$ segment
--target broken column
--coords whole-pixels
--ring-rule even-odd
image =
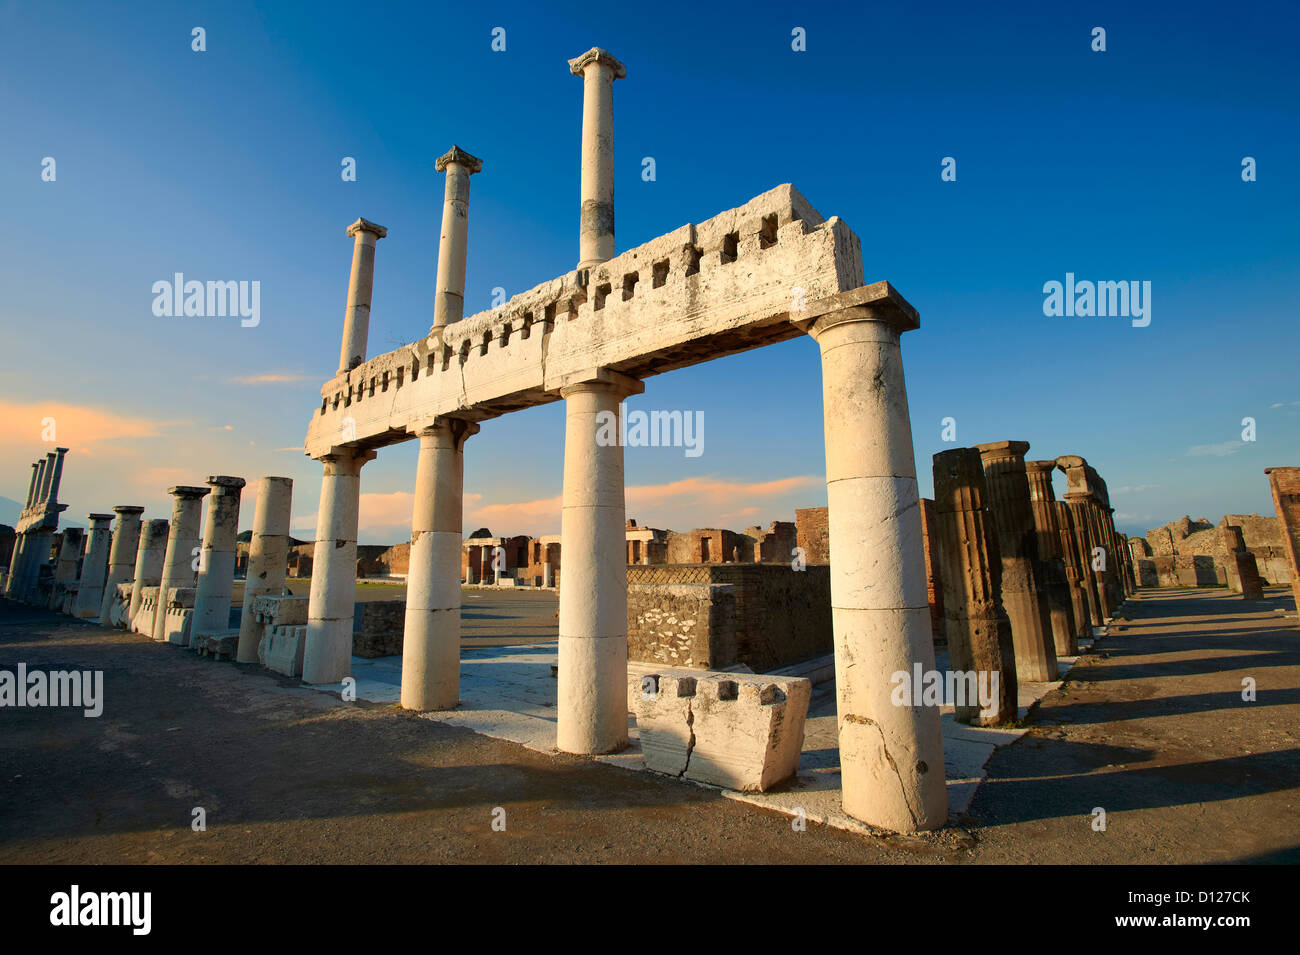
[[[338,374],[346,372],[365,362],[373,284],[375,254],[377,241],[388,234],[386,228],[359,217],[347,230],[347,235],[355,237]]]
[[[135,619],[140,610],[145,587],[155,587],[159,585],[169,536],[169,521],[165,519],[152,519],[144,526],[134,568],[131,596],[126,619],[126,629],[135,630]]]
[[[168,490],[174,496],[173,511],[166,547],[151,633],[155,641],[163,638],[169,589],[192,586],[199,557],[199,536],[202,517],[202,500],[209,492],[209,488],[194,486],[174,486]]]
[[[626,77],[624,65],[603,49],[594,48],[569,62],[571,73],[584,78],[584,96],[582,132],[580,239],[580,259],[577,269],[586,269],[613,258],[615,254],[614,223],[614,158],[612,100],[612,81]]]
[[[459,700],[460,632],[460,565],[462,542],[464,442],[479,429],[477,425],[457,419],[441,418],[417,431],[420,442],[415,489],[402,655],[401,706],[420,712],[455,708]]]
[[[896,706],[892,698],[896,674],[934,670],[934,662],[911,431],[899,341],[901,332],[919,327],[918,314],[884,282],[810,302],[796,320],[818,343],[822,363],[824,424],[833,623],[843,807],[852,816],[869,824],[909,833],[945,825],[947,808],[939,709],[929,705]],[[564,594],[572,585],[566,544]]]
[[[1062,555],[1065,561],[1066,577],[1077,634],[1078,638],[1090,638],[1092,634],[1092,620],[1086,583],[1082,551],[1071,510],[1066,502],[1057,500],[1052,503],[1060,535]]]
[[[1110,601],[1104,586],[1104,565],[1105,549],[1098,536],[1098,526],[1095,518],[1096,502],[1093,491],[1089,484],[1086,460],[1076,454],[1057,457],[1057,466],[1067,477],[1065,502],[1069,506],[1077,537],[1093,626],[1102,626],[1111,615]]]
[[[1049,608],[1045,597],[1041,596],[1036,564],[1038,559],[1038,536],[1031,504],[1024,457],[1030,444],[1020,441],[1002,441],[976,445],[984,464],[988,508],[996,527],[1002,563],[1002,603],[1011,622],[1018,676],[1021,682],[1049,682],[1057,679],[1058,669]]]
[[[263,477],[258,484],[258,492],[251,535],[236,657],[238,663],[259,663],[258,650],[262,629],[253,612],[255,599],[264,595],[280,596],[286,575],[291,515],[292,479],[287,477]]]
[[[467,256],[467,214],[471,175],[481,171],[482,161],[453,145],[450,151],[435,161],[435,170],[446,173],[444,200],[438,259],[433,328],[437,329],[458,321],[463,317],[465,279]]]
[[[141,518],[144,508],[140,506],[115,506],[114,511],[118,515],[112,538],[107,577],[100,609],[99,620],[101,626],[112,626],[111,614],[116,597],[116,585],[132,580],[141,530]]]
[[[947,637],[950,669],[961,674],[975,673],[996,689],[991,706],[982,710],[977,701],[966,700],[954,707],[957,721],[989,726],[1018,718],[1018,689],[1012,630],[1000,598],[1002,565],[995,529],[984,504],[985,480],[980,453],[974,449],[960,448],[934,454],[935,531],[940,559],[940,577],[944,592],[944,624]]]
[[[90,528],[78,586],[78,590],[73,615],[84,619],[99,618],[104,594],[104,586],[110,548],[111,528],[114,514],[88,514]]]
[[[229,630],[230,626],[236,546],[242,489],[247,482],[240,476],[210,476],[207,481],[212,490],[208,503],[208,511],[195,594],[194,609],[190,631],[190,645],[194,646],[197,635]]]
[[[566,411],[562,505],[561,548],[566,562],[565,583],[559,594],[557,746],[562,751],[581,754],[611,753],[627,745],[627,593],[625,542],[624,453],[620,440],[600,441],[598,435],[621,434],[622,399],[644,391],[640,381],[601,368],[585,380],[565,382],[561,389]]]
[[[318,514],[308,615],[308,630],[303,662],[303,682],[311,684],[330,684],[340,682],[350,674],[356,586],[356,560],[361,467],[376,456],[375,451],[341,448],[321,457],[324,469]]]
[[[1057,657],[1077,655],[1079,633],[1075,620],[1066,570],[1066,562],[1056,515],[1054,491],[1051,483],[1056,464],[1054,460],[1025,461],[1031,506],[1037,538],[1038,560],[1037,568],[1041,577],[1040,583],[1048,602],[1052,633]]]

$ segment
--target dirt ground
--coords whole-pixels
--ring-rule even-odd
[[[393,863],[424,862],[663,863],[1066,863],[1300,862],[1300,637],[1289,592],[1273,589],[1266,604],[1248,603],[1223,591],[1149,592],[1127,606],[1126,620],[1035,710],[1031,734],[992,756],[988,778],[958,826],[923,836],[864,837],[813,825],[795,832],[790,819],[727,800],[712,790],[563,755],[549,756],[406,713],[396,706],[341,702],[257,667],[210,661],[178,648],[0,601],[0,669],[103,670],[105,704],[99,719],[72,709],[0,708],[0,863]],[[1243,677],[1257,681],[1257,701],[1242,701]],[[467,600],[466,613],[492,617],[488,605]],[[1094,831],[1092,812],[1106,810],[1106,831]],[[206,832],[190,827],[198,808],[206,813]]]

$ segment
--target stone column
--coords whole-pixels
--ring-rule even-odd
[[[1036,532],[1039,561],[1037,568],[1041,576],[1041,584],[1048,602],[1051,627],[1057,657],[1077,655],[1079,632],[1075,621],[1066,567],[1066,561],[1056,514],[1052,475],[1056,467],[1055,460],[1025,461],[1031,506]]]
[[[84,534],[81,528],[67,528],[63,531],[58,558],[55,568],[54,577],[55,586],[52,591],[49,609],[56,611],[61,610],[58,588],[59,583],[67,587],[78,580],[77,565],[81,556],[84,539]]]
[[[974,449],[959,448],[934,455],[935,526],[950,669],[962,673],[975,673],[991,689],[996,674],[996,688],[991,706],[983,710],[974,700],[955,707],[957,721],[989,726],[1018,718],[1018,687],[1011,625],[1000,600],[1001,562],[995,529],[984,505],[985,480],[980,455]]]
[[[360,218],[347,228],[347,235],[355,237],[338,375],[364,363],[366,354],[376,246],[378,240],[387,234],[386,228]]]
[[[40,478],[38,496],[38,503],[49,500],[49,492],[53,476],[54,464],[56,456],[54,452],[48,452],[42,464],[40,472]]]
[[[27,539],[28,535],[24,532],[17,532],[15,539],[15,543],[10,559],[4,590],[4,597],[18,600],[20,582],[22,578],[24,561],[27,557]]]
[[[98,618],[103,600],[104,586],[110,548],[111,525],[115,516],[111,514],[92,514],[87,516],[91,523],[85,554],[83,559],[76,601],[73,616],[80,618]]]
[[[552,585],[552,570],[549,558],[549,544],[542,544],[542,558],[543,562],[542,569],[542,586],[549,589]]]
[[[256,507],[250,543],[236,661],[243,663],[257,663],[261,626],[253,619],[252,604],[259,596],[280,595],[286,576],[291,517],[292,479],[285,477],[264,477],[259,481]]]
[[[33,462],[31,466],[32,468],[32,474],[29,483],[29,488],[27,497],[25,507],[30,507],[35,501],[35,497],[37,492],[39,472],[39,462]]]
[[[1296,606],[1300,609],[1300,467],[1274,467],[1265,469],[1265,473],[1268,477],[1278,520],[1283,552],[1287,558]]]
[[[24,555],[23,577],[20,583],[19,599],[32,604],[37,604],[41,568],[49,564],[54,529],[49,526],[40,526],[29,531],[25,542]]]
[[[145,525],[136,558],[131,596],[125,628],[133,631],[135,618],[139,611],[143,598],[143,588],[160,585],[169,534],[169,522],[165,519],[152,519]]]
[[[617,440],[609,444],[597,441],[602,425],[613,421],[614,435],[621,435],[621,400],[644,389],[639,381],[603,368],[584,381],[566,381],[561,389],[566,408],[561,543],[566,565],[566,584],[559,593],[558,698],[557,746],[562,751],[584,755],[616,752],[627,746],[627,615],[623,447]]]
[[[342,448],[321,458],[324,468],[316,532],[308,614],[308,626],[303,665],[303,682],[310,684],[330,684],[339,682],[350,675],[350,668],[356,588],[356,561],[361,467],[377,456],[374,451]]]
[[[475,424],[451,418],[442,418],[417,431],[420,442],[415,489],[404,628],[401,697],[402,707],[420,712],[455,708],[459,700],[460,632],[460,565],[462,538],[464,442],[480,429]]]
[[[1061,538],[1061,546],[1066,568],[1066,575],[1072,607],[1072,614],[1078,637],[1092,637],[1092,621],[1079,541],[1076,532],[1071,510],[1064,501],[1052,501]]]
[[[114,510],[118,516],[112,538],[107,577],[100,609],[99,620],[101,626],[111,626],[111,613],[116,594],[116,586],[131,580],[136,560],[141,531],[141,518],[144,508],[140,506],[116,506]]]
[[[242,488],[247,484],[241,476],[210,476],[207,481],[212,490],[209,499],[205,535],[196,587],[193,618],[190,629],[190,646],[195,646],[199,633],[213,633],[230,629],[230,612],[232,604],[234,571]]]
[[[899,340],[901,332],[920,326],[915,310],[885,283],[833,296],[801,314],[821,353],[832,606],[843,807],[848,814],[870,824],[906,833],[944,826],[947,808],[939,709],[933,705],[894,705],[895,675],[934,670],[934,651],[930,625],[912,437]],[[565,547],[566,582],[560,593],[572,586]]]
[[[450,151],[435,161],[435,170],[446,173],[444,201],[439,249],[433,328],[440,328],[463,318],[465,280],[467,256],[467,214],[471,175],[482,170],[482,161],[453,145]]]
[[[55,449],[53,471],[50,481],[48,492],[45,499],[51,501],[57,501],[57,498],[61,479],[64,457],[69,450],[68,448],[59,447]]]
[[[1036,565],[1038,558],[1038,537],[1031,505],[1024,456],[1029,447],[1028,442],[1003,441],[977,445],[985,468],[988,508],[996,526],[1002,562],[1002,602],[1011,623],[1019,681],[1049,682],[1057,679],[1058,669],[1049,608],[1045,598],[1040,596]]]
[[[594,48],[569,62],[571,73],[584,78],[584,97],[582,131],[580,240],[580,259],[577,269],[586,269],[613,258],[615,254],[614,225],[614,158],[612,100],[612,81],[626,77],[624,65],[603,49]]]
[[[209,488],[194,486],[176,486],[169,489],[174,498],[173,511],[159,583],[159,596],[156,602],[151,633],[154,639],[162,641],[167,604],[167,593],[170,588],[191,586],[195,578],[194,566],[200,542],[199,536],[202,513],[202,498],[209,493]]]

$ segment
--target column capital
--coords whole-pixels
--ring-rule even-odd
[[[1052,459],[1044,460],[1025,460],[1026,470],[1034,472],[1049,472],[1055,470],[1057,466],[1056,460]]]
[[[120,505],[113,508],[115,512],[125,518],[135,515],[138,516],[144,512],[144,506],[132,506]]]
[[[207,483],[214,489],[228,488],[233,489],[241,489],[246,486],[246,481],[243,477],[229,476],[208,476]]]
[[[626,78],[626,70],[624,64],[602,48],[594,47],[568,62],[571,73],[576,76],[582,76],[587,66],[594,64],[612,69],[614,79]]]
[[[349,474],[358,475],[363,465],[375,459],[377,455],[377,451],[366,449],[356,449],[333,447],[328,454],[321,455],[319,459],[324,466],[326,474]]]
[[[105,522],[112,522],[115,518],[115,514],[92,513],[87,515],[87,517],[93,524],[97,523],[101,524]]]
[[[815,338],[828,329],[841,324],[866,321],[881,322],[901,332],[920,328],[919,313],[888,282],[882,281],[825,297],[809,303],[800,309],[792,309],[789,316],[791,322]]]
[[[346,234],[350,237],[355,236],[361,232],[373,234],[377,239],[387,236],[387,229],[377,224],[360,217],[347,228]]]
[[[189,486],[174,486],[168,489],[168,493],[174,496],[182,498],[200,498],[209,494],[211,489],[207,487]]]
[[[587,391],[611,391],[623,397],[644,393],[644,384],[639,380],[607,368],[601,367],[573,373],[564,376],[560,381],[559,390],[562,397]]]
[[[1030,446],[1028,442],[1009,440],[1006,441],[990,442],[973,446],[985,461],[1011,459],[1019,460],[1023,463],[1024,456],[1027,452]]]
[[[453,144],[450,150],[435,161],[435,170],[442,173],[449,164],[453,163],[461,166],[466,169],[469,174],[474,174],[480,172],[482,167],[482,160],[472,155]]]

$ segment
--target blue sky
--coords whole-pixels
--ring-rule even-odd
[[[515,294],[575,266],[582,84],[565,61],[598,44],[624,61],[629,75],[614,86],[618,251],[792,181],[824,216],[839,215],[861,236],[867,281],[890,280],[923,317],[902,343],[922,494],[949,415],[962,445],[1010,438],[1031,441],[1031,458],[1083,453],[1108,481],[1122,531],[1137,532],[1178,517],[1272,510],[1263,468],[1300,463],[1300,383],[1295,375],[1300,257],[1299,7],[1295,3],[1213,4],[909,4],[840,9],[785,4],[601,5],[542,11],[531,5],[0,2],[1,229],[0,496],[24,498],[30,462],[45,451],[40,419],[53,416],[70,453],[62,493],[71,520],[127,502],[167,516],[166,487],[218,473],[294,477],[296,532],[310,536],[321,469],[296,450],[338,353],[352,242],[344,228],[360,214],[390,229],[378,249],[369,354],[423,337],[431,321],[443,182],[432,162],[455,142],[485,161],[472,183],[466,312],[489,308],[494,286]],[[649,379],[630,407],[702,410],[706,450],[627,449],[628,516],[673,529],[766,523],[825,502],[819,361],[814,342],[802,339]],[[506,533],[558,532],[564,409],[560,403],[488,422],[466,449],[466,525]],[[261,323],[153,316],[151,285],[178,272],[192,278],[261,282]],[[406,536],[416,452],[413,443],[385,450],[363,473],[362,541],[391,543]],[[1152,321],[1043,316],[1043,283],[1077,278],[1152,282]],[[957,181],[940,181],[940,161],[956,158]],[[1241,181],[1244,156],[1257,159],[1258,181]],[[340,179],[344,156],[357,159],[357,182]],[[655,157],[657,181],[641,181],[644,156]],[[1241,442],[1243,417],[1256,419],[1256,441]],[[191,50],[193,27],[206,29],[206,52]],[[1090,49],[1095,26],[1106,28],[1106,52]],[[43,158],[56,159],[57,180],[41,181]],[[506,29],[506,51],[491,50],[493,27]],[[791,50],[793,28],[806,29],[807,50]]]

